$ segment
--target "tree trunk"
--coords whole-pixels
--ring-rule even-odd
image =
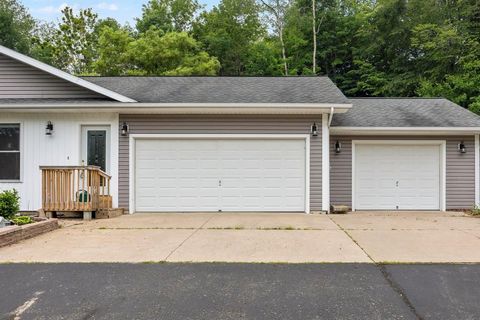
[[[316,65],[317,45],[317,40],[316,21],[316,0],[312,0],[312,21],[313,41],[313,46],[312,65],[312,70],[315,75],[316,73]]]
[[[288,67],[286,54],[286,50],[284,41],[283,36],[283,27],[281,28],[279,28],[279,37],[282,49],[282,58],[284,62],[284,68],[285,76],[288,76]]]

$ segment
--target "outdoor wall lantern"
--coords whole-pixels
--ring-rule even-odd
[[[314,123],[311,128],[311,133],[313,137],[317,137],[318,135],[318,128],[316,123]]]
[[[461,153],[466,153],[466,147],[463,141],[459,143],[458,146],[458,151]]]
[[[341,149],[342,147],[341,143],[337,140],[335,144],[335,153],[341,153]]]
[[[53,133],[54,127],[52,122],[50,121],[48,121],[46,126],[46,130],[45,133],[47,136],[51,136]]]
[[[127,123],[125,122],[123,122],[121,130],[121,135],[123,136],[127,136],[127,135],[129,131],[129,127]]]

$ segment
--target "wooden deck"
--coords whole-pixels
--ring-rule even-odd
[[[44,212],[53,214],[57,212],[79,212],[90,213],[95,212],[101,209],[112,209],[112,198],[110,194],[110,185],[111,177],[97,167],[93,166],[41,166],[42,176],[42,208]]]

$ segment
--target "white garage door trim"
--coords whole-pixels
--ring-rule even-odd
[[[356,211],[355,202],[356,196],[355,192],[356,180],[355,149],[356,145],[390,145],[394,146],[397,145],[422,145],[439,146],[441,155],[440,158],[440,201],[440,211],[446,211],[446,140],[352,140],[352,211]]]
[[[305,213],[310,213],[310,134],[130,134],[129,137],[129,210],[130,214],[135,213],[135,162],[136,142],[137,140],[176,139],[195,140],[204,139],[224,139],[263,140],[271,139],[276,140],[292,139],[293,140],[304,140],[305,144],[305,195]]]

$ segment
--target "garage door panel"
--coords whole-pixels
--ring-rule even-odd
[[[194,139],[160,140],[140,140],[136,141],[135,164],[135,205],[137,211],[305,211],[305,181],[306,169],[305,140],[262,140],[212,139],[202,140]]]
[[[369,144],[357,144],[355,148],[355,209],[388,210],[398,209],[403,210],[440,210],[440,145],[395,145],[381,144],[377,145]]]

